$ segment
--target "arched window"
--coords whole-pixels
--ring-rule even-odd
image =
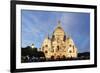
[[[61,56],[57,55],[57,59],[60,59],[60,57]]]
[[[65,55],[63,55],[62,58],[65,59],[66,59]]]
[[[51,60],[54,60],[54,56],[51,56]]]
[[[72,47],[71,43],[69,46],[70,47]]]
[[[63,41],[66,41],[66,35],[64,35]]]
[[[69,49],[69,53],[72,53],[71,49],[70,51]]]
[[[45,47],[48,47],[48,45],[45,45]]]
[[[57,51],[59,51],[60,47],[58,45],[57,47]]]
[[[46,53],[48,53],[47,49],[45,52]]]

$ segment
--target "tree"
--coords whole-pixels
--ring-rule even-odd
[[[28,46],[26,47],[21,49],[22,56],[27,56],[27,55],[31,56],[32,54],[32,50],[30,46]]]
[[[34,48],[30,48],[32,47],[28,46],[24,48],[23,47],[21,51],[22,55],[22,56],[26,56],[29,55],[29,56],[42,57],[43,56],[44,58],[44,53],[40,51],[39,50],[38,52],[36,47]]]

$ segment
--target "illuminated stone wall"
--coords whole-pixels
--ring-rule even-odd
[[[61,28],[61,24],[62,23],[58,22],[58,25],[54,31],[51,38],[49,38],[49,36],[46,38],[44,40],[42,44],[41,51],[43,51],[47,59],[48,58],[54,59],[67,58],[76,58],[77,56],[77,49],[72,39],[70,38],[72,37],[68,37],[65,33],[62,27]]]

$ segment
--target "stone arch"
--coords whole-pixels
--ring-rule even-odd
[[[54,56],[52,54],[51,59],[52,60],[54,60]]]
[[[58,61],[60,58],[60,56],[58,54],[56,58]]]
[[[64,59],[67,57],[64,55],[61,57]]]
[[[46,49],[45,51],[46,55],[48,52]]]

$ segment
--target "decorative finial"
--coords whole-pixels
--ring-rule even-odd
[[[61,21],[59,19],[58,23],[58,27],[61,27]]]
[[[71,39],[71,35],[69,33],[67,36],[68,39]]]
[[[59,19],[58,23],[61,23]]]
[[[49,34],[46,34],[45,38],[47,39],[51,39],[49,37]]]
[[[49,40],[49,33],[47,37],[48,37]]]

